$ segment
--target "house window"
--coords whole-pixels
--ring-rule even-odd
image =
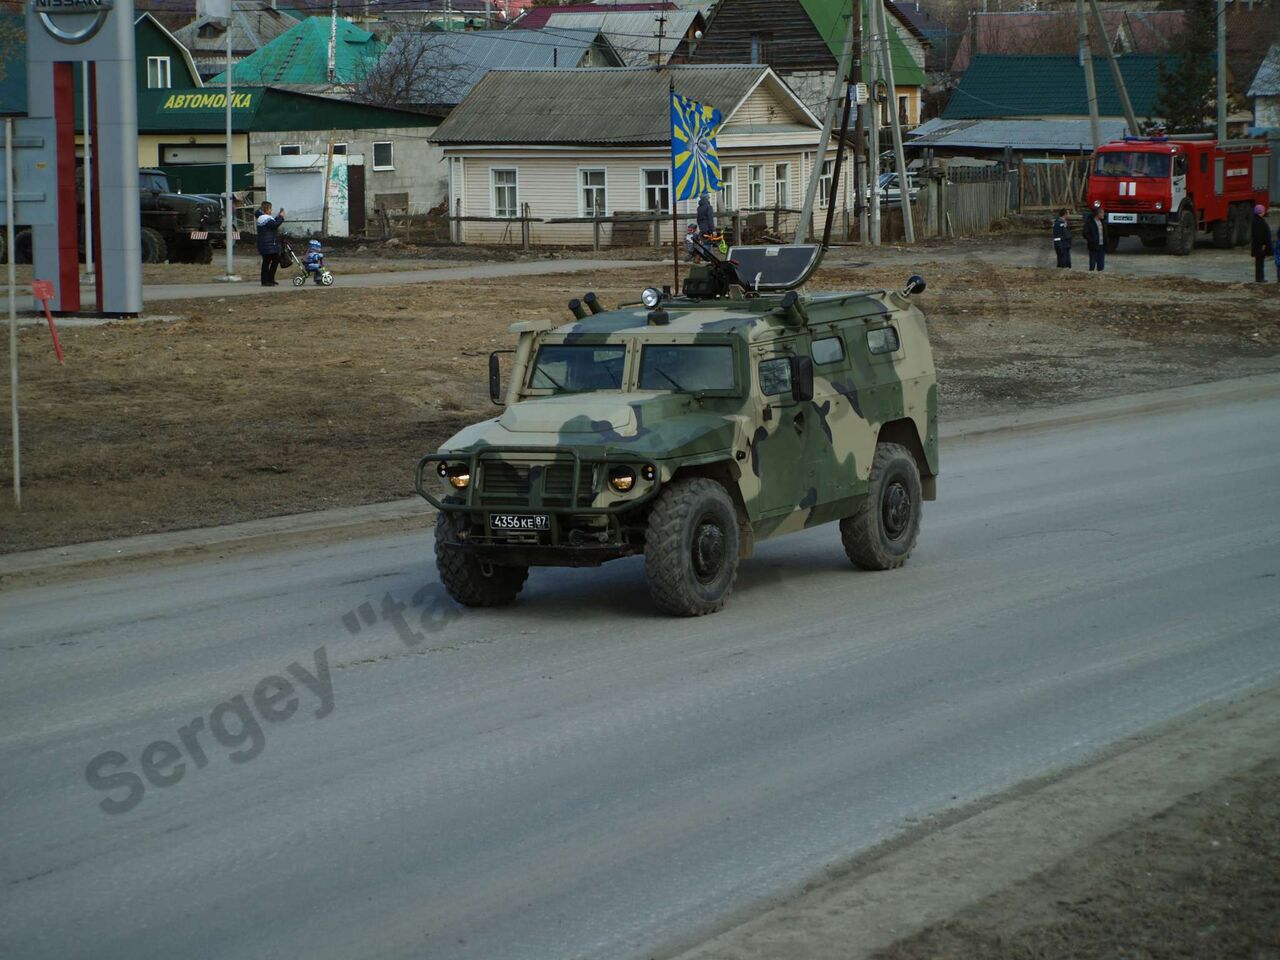
[[[780,208],[788,208],[790,204],[790,164],[786,163],[775,164],[775,205]]]
[[[752,33],[750,43],[750,64],[762,64],[768,62],[769,48],[771,39],[770,34]]]
[[[719,211],[724,212],[734,211],[737,207],[736,186],[736,166],[731,166],[721,167],[721,182],[719,192]]]
[[[301,154],[301,144],[281,144],[279,148],[279,154],[282,156],[297,156]]]
[[[152,89],[163,89],[171,87],[171,77],[170,56],[149,56],[147,60],[147,88]]]
[[[587,217],[607,217],[607,204],[606,171],[602,169],[584,169],[579,171],[581,204],[580,216]]]
[[[393,145],[391,141],[373,142],[373,167],[374,171],[383,170],[394,170]]]
[[[669,187],[670,173],[668,168],[643,170],[643,174],[645,209],[650,212],[668,212],[671,208]]]
[[[754,164],[749,166],[749,184],[748,207],[752,209],[760,209],[764,207],[763,192],[763,165]]]
[[[347,155],[347,149],[348,145],[345,143],[337,143],[332,145],[332,154],[336,156],[343,156]]]
[[[491,173],[492,195],[492,216],[500,218],[516,218],[518,213],[517,169],[492,169]]]
[[[833,158],[823,161],[819,182],[819,205],[824,206],[828,206],[831,199],[835,162]]]

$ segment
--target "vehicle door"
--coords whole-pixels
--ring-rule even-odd
[[[837,518],[848,514],[840,502],[861,493],[864,489],[876,443],[875,430],[862,415],[860,389],[872,381],[865,369],[860,383],[854,368],[853,352],[862,351],[863,343],[851,341],[850,337],[863,336],[863,324],[837,324],[811,332],[811,351],[815,373],[814,396],[811,406],[815,427],[811,432],[810,459],[818,493],[819,515],[815,520]]]
[[[754,435],[751,440],[744,487],[748,493],[756,486],[754,503],[748,502],[748,509],[757,517],[781,515],[813,503],[812,467],[809,451],[813,417],[810,401],[797,400],[794,395],[794,360],[808,357],[808,335],[801,335],[777,340],[757,347],[752,352],[752,391],[756,410]]]

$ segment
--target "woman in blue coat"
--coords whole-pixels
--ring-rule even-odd
[[[278,232],[285,218],[285,212],[283,208],[278,215],[272,215],[272,203],[263,200],[256,221],[257,248],[262,257],[261,274],[261,286],[276,286],[275,276],[279,263],[280,250]]]

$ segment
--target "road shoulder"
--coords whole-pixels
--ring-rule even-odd
[[[1280,689],[1275,687],[1201,709],[1179,720],[1117,744],[1089,765],[1023,784],[1003,794],[935,818],[824,874],[792,899],[764,909],[689,949],[657,955],[672,960],[775,960],[780,957],[803,957],[807,960],[855,960],[872,957],[933,924],[941,924],[987,897],[1009,891],[1124,829],[1161,815],[1180,802],[1280,756]],[[892,955],[910,957],[931,955],[927,946],[924,953],[901,951]]]

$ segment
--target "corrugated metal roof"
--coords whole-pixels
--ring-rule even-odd
[[[665,15],[665,38],[661,45],[662,63],[668,62],[679,41],[701,16],[696,10],[613,12],[604,7],[601,12],[569,13],[557,12],[555,8],[545,8],[552,11],[547,21],[547,28],[554,31],[566,29],[588,29],[601,32],[609,39],[624,64],[631,66],[651,65],[659,49],[657,17]]]
[[[658,0],[658,2],[611,4],[607,7],[591,3],[568,4],[563,6],[549,6],[533,7],[525,10],[514,20],[514,25],[523,29],[541,29],[547,26],[551,17],[579,13],[596,13],[608,10],[623,12],[675,10],[675,5],[668,0]]]
[[[233,56],[243,57],[261,48],[297,25],[297,19],[262,2],[235,3],[230,24]],[[172,32],[175,38],[187,48],[197,60],[221,59],[225,56],[226,38],[223,21],[207,17],[196,19]]]
[[[1007,146],[1019,152],[1038,152],[1059,153],[1088,152],[1092,150],[1092,136],[1089,120],[1041,120],[1035,119],[1013,120],[950,120],[935,118],[908,132],[908,147],[954,148],[988,150],[1002,150]],[[1126,132],[1125,121],[1103,119],[1099,124],[1104,142],[1123,137]]]
[[[974,57],[942,114],[944,119],[967,119],[1068,116],[1087,116],[1089,112],[1083,68],[1075,56],[1002,56],[981,54]],[[1134,111],[1139,118],[1153,116],[1158,90],[1158,66],[1163,57],[1129,54],[1117,58]],[[1102,116],[1121,117],[1123,112],[1110,72],[1100,58],[1095,58],[1094,69],[1099,112]]]
[[[412,96],[414,102],[422,104],[452,104],[461,102],[488,71],[496,69],[510,70],[578,67],[593,46],[604,49],[609,60],[616,65],[621,61],[598,31],[558,29],[551,32],[527,30],[454,33],[401,34],[390,43],[384,56],[390,63],[412,63],[417,74]],[[416,55],[406,51],[419,49]]]
[[[1280,43],[1272,45],[1254,77],[1247,95],[1251,97],[1280,95]]]
[[[233,81],[238,84],[269,85],[278,83],[301,84],[324,84],[328,82],[327,69],[331,20],[327,17],[308,17],[232,67]],[[383,47],[372,34],[343,19],[338,19],[335,53],[335,80],[339,82],[355,82],[363,77],[369,65]],[[220,74],[209,82],[213,86],[220,82]]]
[[[669,142],[671,136],[668,85],[673,77],[677,92],[730,114],[763,77],[772,77],[783,91],[787,88],[763,65],[719,65],[715,66],[674,66],[662,71],[642,68],[560,71],[491,71],[439,127],[433,139],[444,144],[483,143],[556,144],[648,144]]]

